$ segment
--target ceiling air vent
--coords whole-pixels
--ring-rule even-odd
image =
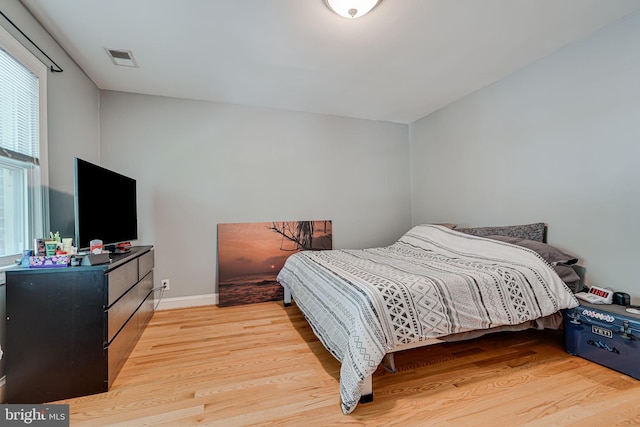
[[[125,50],[106,49],[107,52],[112,62],[116,65],[120,66],[135,67],[139,67],[135,60],[131,51]]]

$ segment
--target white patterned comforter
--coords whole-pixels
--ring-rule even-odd
[[[325,347],[341,362],[340,391],[343,412],[347,414],[354,410],[361,396],[363,380],[374,372],[386,353],[394,350],[397,346],[466,331],[518,324],[552,314],[562,309],[579,305],[572,293],[548,264],[534,252],[522,247],[456,232],[441,226],[421,225],[413,228],[391,246],[360,250],[305,251],[290,256],[278,276],[278,281],[288,288],[316,334]]]

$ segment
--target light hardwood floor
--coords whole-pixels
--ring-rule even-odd
[[[284,308],[281,303],[272,302],[225,308],[212,306],[156,312],[126,364],[109,392],[57,402],[70,404],[71,425],[176,426],[202,425],[231,426],[258,425],[296,426],[364,425],[441,426],[607,426],[640,424],[640,381],[563,352],[563,334],[556,331],[531,331],[490,335],[471,341],[441,344],[396,354],[397,374],[390,374],[380,368],[373,376],[375,402],[359,405],[351,415],[343,415],[339,406],[339,363],[321,346],[296,306]]]

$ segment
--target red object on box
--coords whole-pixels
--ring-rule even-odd
[[[124,242],[117,245],[117,249],[121,250],[125,250],[131,247],[131,243],[129,242]]]

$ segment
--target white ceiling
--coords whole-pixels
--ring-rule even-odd
[[[403,123],[410,123],[496,81],[552,52],[640,9],[639,0],[384,0],[367,16],[354,20],[342,18],[330,11],[320,0],[20,0],[101,89],[249,105]],[[113,66],[104,48],[131,50],[140,68]]]

